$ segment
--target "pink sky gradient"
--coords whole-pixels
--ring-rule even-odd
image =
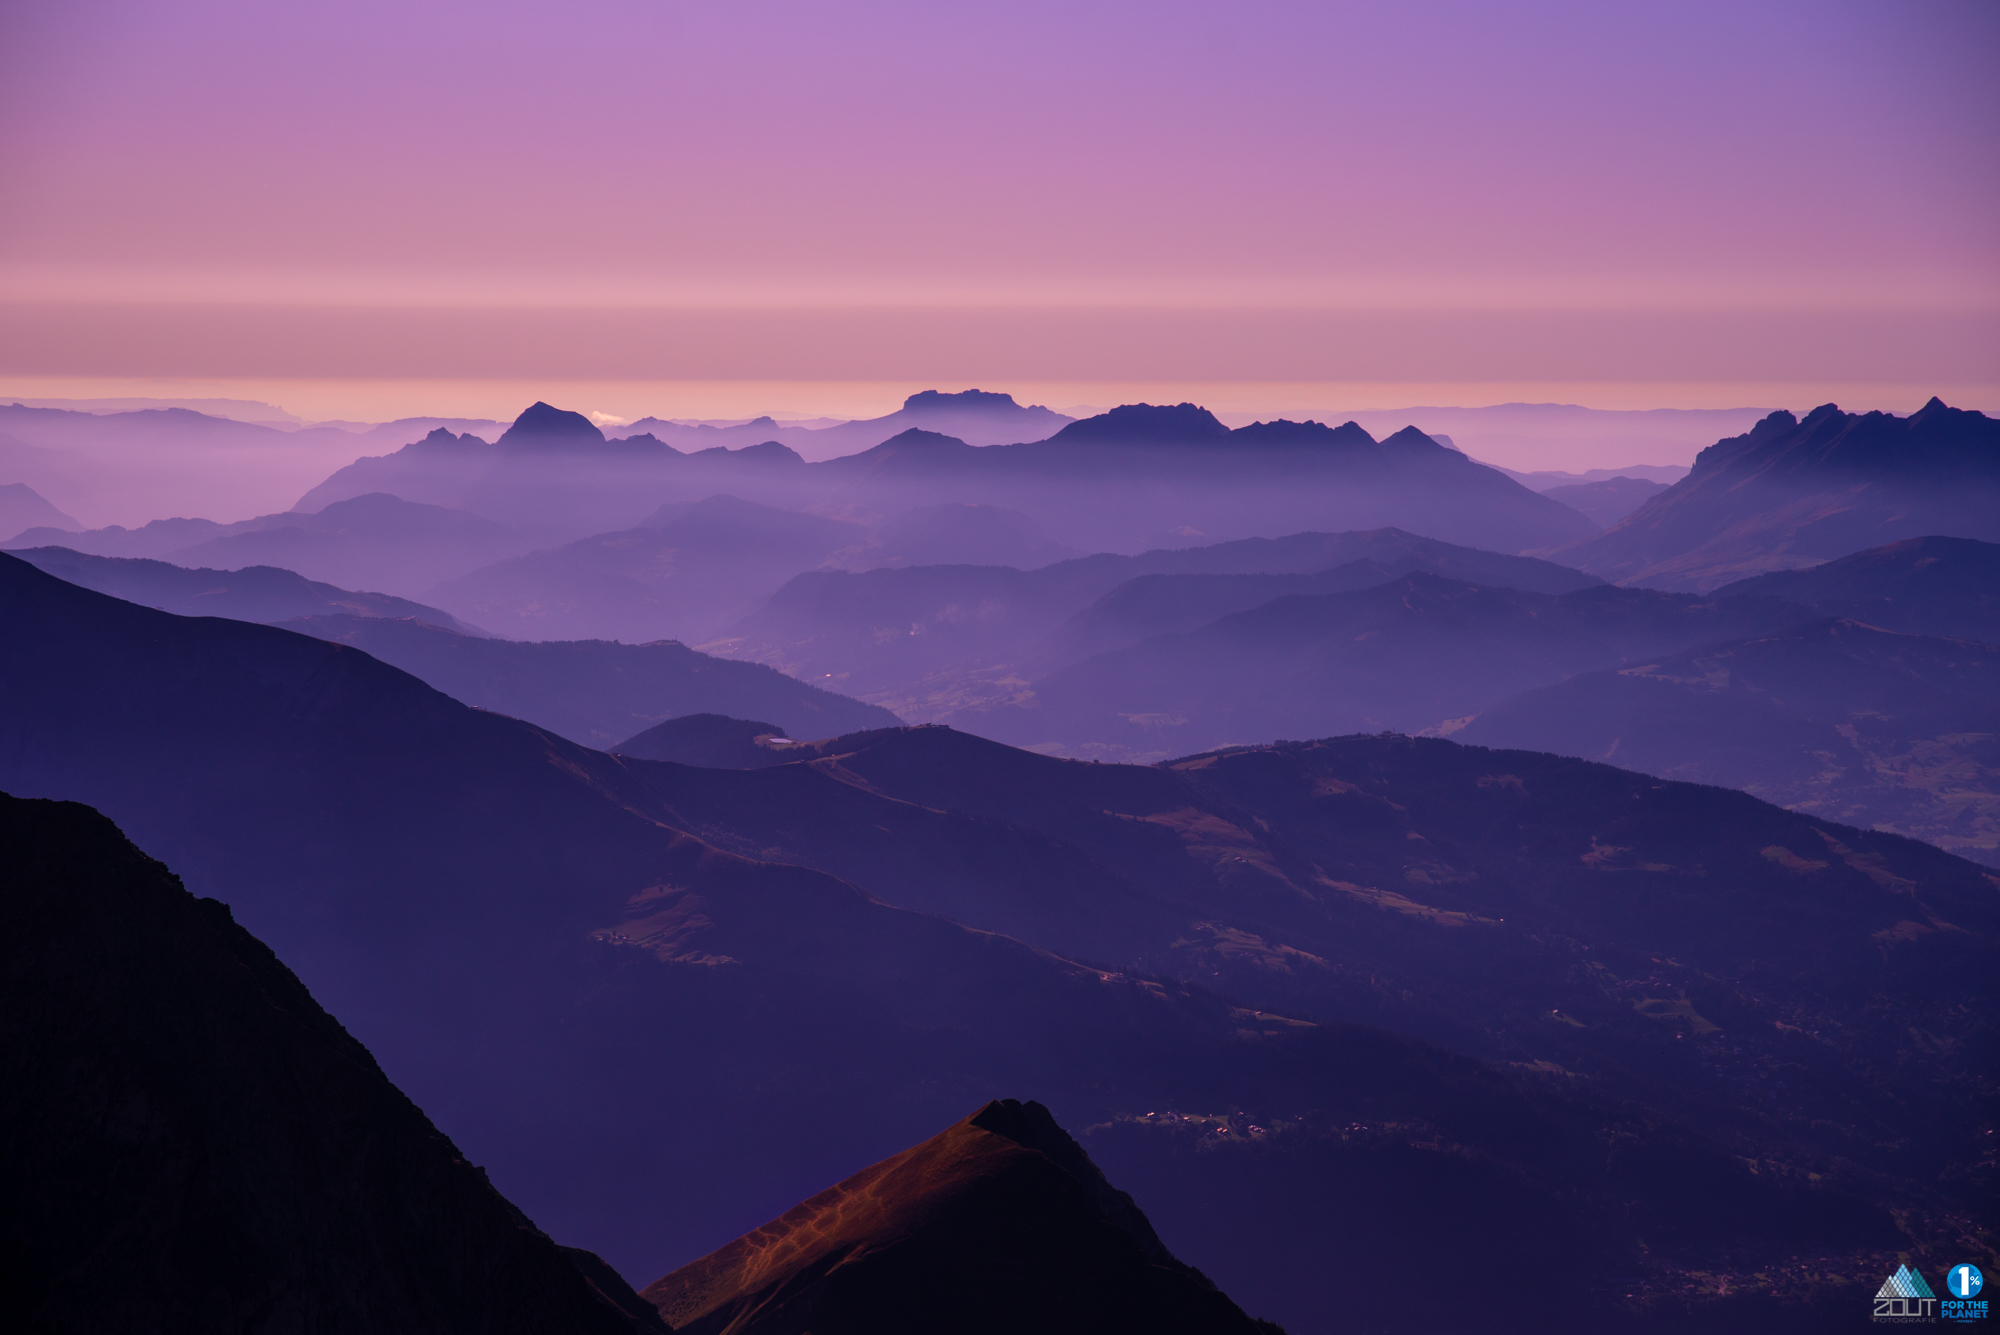
[[[1717,385],[1722,404],[1767,401],[1780,384],[1990,387],[2000,380],[2000,9],[1987,2],[1212,4],[441,3],[83,0],[0,12],[0,384],[269,379],[347,384],[389,380],[1374,382]]]

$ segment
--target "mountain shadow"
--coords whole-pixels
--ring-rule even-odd
[[[596,1256],[559,1246],[535,1228],[383,1074],[371,1057],[263,944],[235,923],[225,905],[190,895],[167,869],[138,851],[100,813],[76,804],[0,797],[0,856],[8,867],[0,904],[0,1177],[11,1205],[1,1226],[11,1325],[53,1333],[125,1330],[278,1331],[665,1332],[667,1326]]]

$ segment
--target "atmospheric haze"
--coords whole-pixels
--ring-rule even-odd
[[[1570,1335],[1844,1331],[2000,1263],[1991,1114],[2000,1012],[2000,18],[1983,3],[1234,5],[585,4],[84,2],[0,10],[0,969],[0,1178],[9,1308],[47,1335],[123,1330],[799,1335]]]

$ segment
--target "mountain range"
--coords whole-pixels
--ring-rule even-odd
[[[269,623],[309,617],[410,619],[462,635],[482,637],[485,633],[433,607],[388,595],[353,591],[305,579],[293,571],[260,565],[225,571],[181,566],[163,561],[90,555],[62,547],[15,549],[11,555],[67,582],[128,601],[183,616],[219,616],[238,620]]]
[[[502,634],[523,639],[619,639],[638,644],[664,638],[701,642],[756,608],[792,576],[866,540],[868,532],[858,525],[717,495],[697,502],[663,505],[636,526],[512,558],[434,586],[428,595]]]
[[[1305,528],[1398,526],[1502,551],[1557,545],[1593,532],[1591,521],[1410,428],[1378,441],[1357,426],[1265,421],[1232,431],[1196,405],[1130,405],[1066,425],[1046,439],[983,447],[918,424],[860,452],[812,463],[775,439],[683,453],[648,433],[610,439],[580,415],[536,403],[495,443],[440,430],[394,454],[359,460],[308,492],[297,507],[308,511],[372,491],[472,511],[511,525],[586,533],[629,530],[656,507],[724,492],[770,506],[873,521],[925,505],[976,504],[1020,511],[1045,527],[1054,542],[1129,550],[1161,545],[1172,535],[1220,540]],[[938,425],[943,420],[919,411],[913,419]]]
[[[1216,615],[1269,600],[1311,575],[1326,587],[1357,587],[1416,570],[1563,593],[1597,583],[1593,577],[1548,562],[1481,551],[1390,529],[1365,532],[1304,533],[1196,547],[1156,549],[1132,557],[1103,553],[1030,570],[974,566],[942,566],[850,572],[826,570],[801,574],[708,647],[883,702],[905,718],[928,721],[975,702],[1018,691],[1024,676],[1099,649],[1127,644],[1212,608]]]
[[[865,734],[765,771],[704,770],[605,755],[455,701],[353,648],[237,621],[180,618],[109,599],[0,558],[0,667],[17,719],[0,750],[0,788],[93,803],[266,940],[501,1189],[544,1226],[643,1278],[676,1270],[998,1097],[1039,1100],[1142,1205],[1166,1243],[1253,1312],[1300,1332],[1397,1321],[1408,1289],[1374,1283],[1442,1251],[1459,1261],[1425,1296],[1459,1311],[1517,1276],[1559,1265],[1635,1279],[1615,1292],[1559,1285],[1529,1311],[1479,1309],[1487,1330],[1631,1328],[1750,1301],[1767,1329],[1816,1329],[1829,1308],[1768,1278],[1789,1256],[1820,1255],[1842,1302],[1890,1249],[1929,1258],[1933,1223],[1973,1201],[1995,917],[1979,870],[1926,846],[1785,812],[1749,797],[1568,760],[1396,737],[1256,748],[1149,768],[1054,761],[935,727]],[[1126,925],[1118,964],[1084,963],[1078,944]],[[976,920],[1004,914],[1024,924],[1017,938]]]
[[[204,519],[159,519],[134,530],[116,526],[77,533],[48,528],[27,529],[8,543],[9,550],[54,545],[98,556],[165,559],[179,565],[238,569],[249,566],[275,566],[332,584],[419,595],[436,583],[534,546],[532,538],[467,511],[406,501],[385,493],[372,493],[328,505],[315,513],[283,512],[223,525]]]
[[[1785,411],[1772,413],[1746,433],[1703,449],[1689,475],[1602,533],[1539,553],[1617,582],[1702,591],[1762,573],[1797,569],[1900,540],[1933,535],[2000,541],[2000,422],[1979,413],[1951,409],[1935,398],[1906,419],[1879,412],[1849,414],[1828,403],[1799,418]]]
[[[1045,439],[1076,419],[1040,406],[1020,406],[1010,395],[971,389],[954,393],[929,390],[910,395],[899,410],[879,418],[840,422],[817,428],[783,425],[766,416],[730,427],[682,423],[647,417],[615,429],[615,434],[650,434],[684,451],[718,448],[737,448],[775,440],[809,459],[821,460],[869,449],[908,429],[919,428],[952,436],[976,447]]]

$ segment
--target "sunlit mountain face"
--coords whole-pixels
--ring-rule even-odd
[[[1988,4],[1495,6],[795,6],[131,3],[0,14],[0,764],[0,1154],[7,1309],[33,1332],[953,1335],[1797,1335],[1975,1313],[2000,1257],[1993,1108],[2000,929],[2000,273],[1992,244],[2000,18]]]

